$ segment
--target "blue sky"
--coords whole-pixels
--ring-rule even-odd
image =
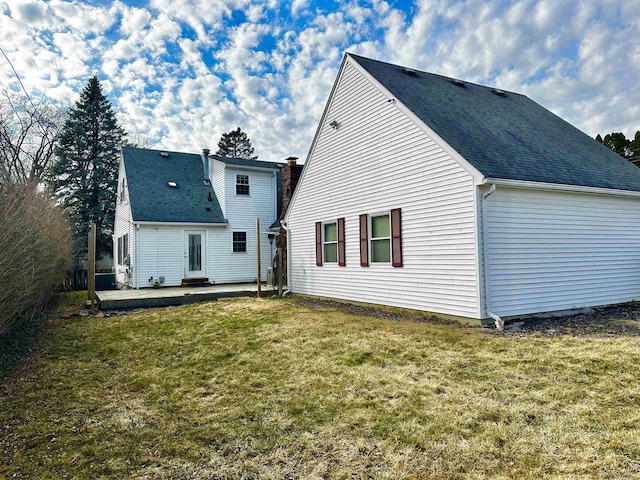
[[[215,151],[220,134],[240,126],[248,133],[261,159],[279,161],[294,154],[304,160],[345,51],[525,94],[590,135],[620,130],[630,137],[640,126],[640,0],[450,0],[382,1],[346,0],[342,1],[160,0],[137,1],[0,0],[0,43],[31,95],[45,95],[62,102],[73,102],[92,74],[97,73],[125,128],[137,139],[159,148],[197,152],[206,147]],[[7,62],[0,57],[0,86],[4,91],[20,88]]]

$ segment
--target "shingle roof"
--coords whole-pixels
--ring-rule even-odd
[[[255,160],[236,158],[225,157],[216,155],[211,155],[210,157],[229,165],[250,167],[253,168],[261,168],[277,170],[277,169],[281,169],[286,165],[283,163],[271,162],[267,161]]]
[[[122,151],[127,179],[132,214],[134,221],[198,223],[227,223],[224,217],[212,186],[204,183],[203,163],[200,155],[175,152],[166,152],[168,156],[162,156],[160,150],[153,150],[130,147],[123,147]],[[177,188],[170,187],[168,182],[176,182]]]
[[[511,92],[502,92],[493,88],[451,79],[443,76],[407,69],[403,67],[348,54],[418,117],[486,177],[640,191],[640,169],[524,95]]]

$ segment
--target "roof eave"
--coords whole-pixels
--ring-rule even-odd
[[[616,189],[597,187],[577,185],[561,184],[531,181],[484,177],[479,185],[488,184],[495,184],[501,186],[520,188],[549,190],[584,193],[603,195],[618,196],[635,197],[640,198],[640,191]]]

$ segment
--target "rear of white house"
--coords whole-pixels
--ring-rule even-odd
[[[279,217],[280,164],[253,160],[244,160],[202,155],[124,147],[122,151],[114,233],[114,253],[118,284],[137,288],[164,286],[178,286],[188,284],[253,282],[257,280],[257,243],[256,218],[261,221],[261,280],[265,281],[270,260],[270,245],[265,232]]]
[[[485,319],[622,302],[640,298],[640,170],[526,97],[347,54],[344,59],[286,217],[290,252],[289,289],[298,293],[409,308],[476,319]],[[554,138],[570,139],[565,145],[552,144]]]

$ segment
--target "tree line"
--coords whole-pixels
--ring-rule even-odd
[[[599,134],[596,135],[595,139],[599,142],[633,163],[639,166],[640,162],[640,130],[635,133],[634,139],[627,139],[623,132],[613,132],[605,135],[604,138]]]

